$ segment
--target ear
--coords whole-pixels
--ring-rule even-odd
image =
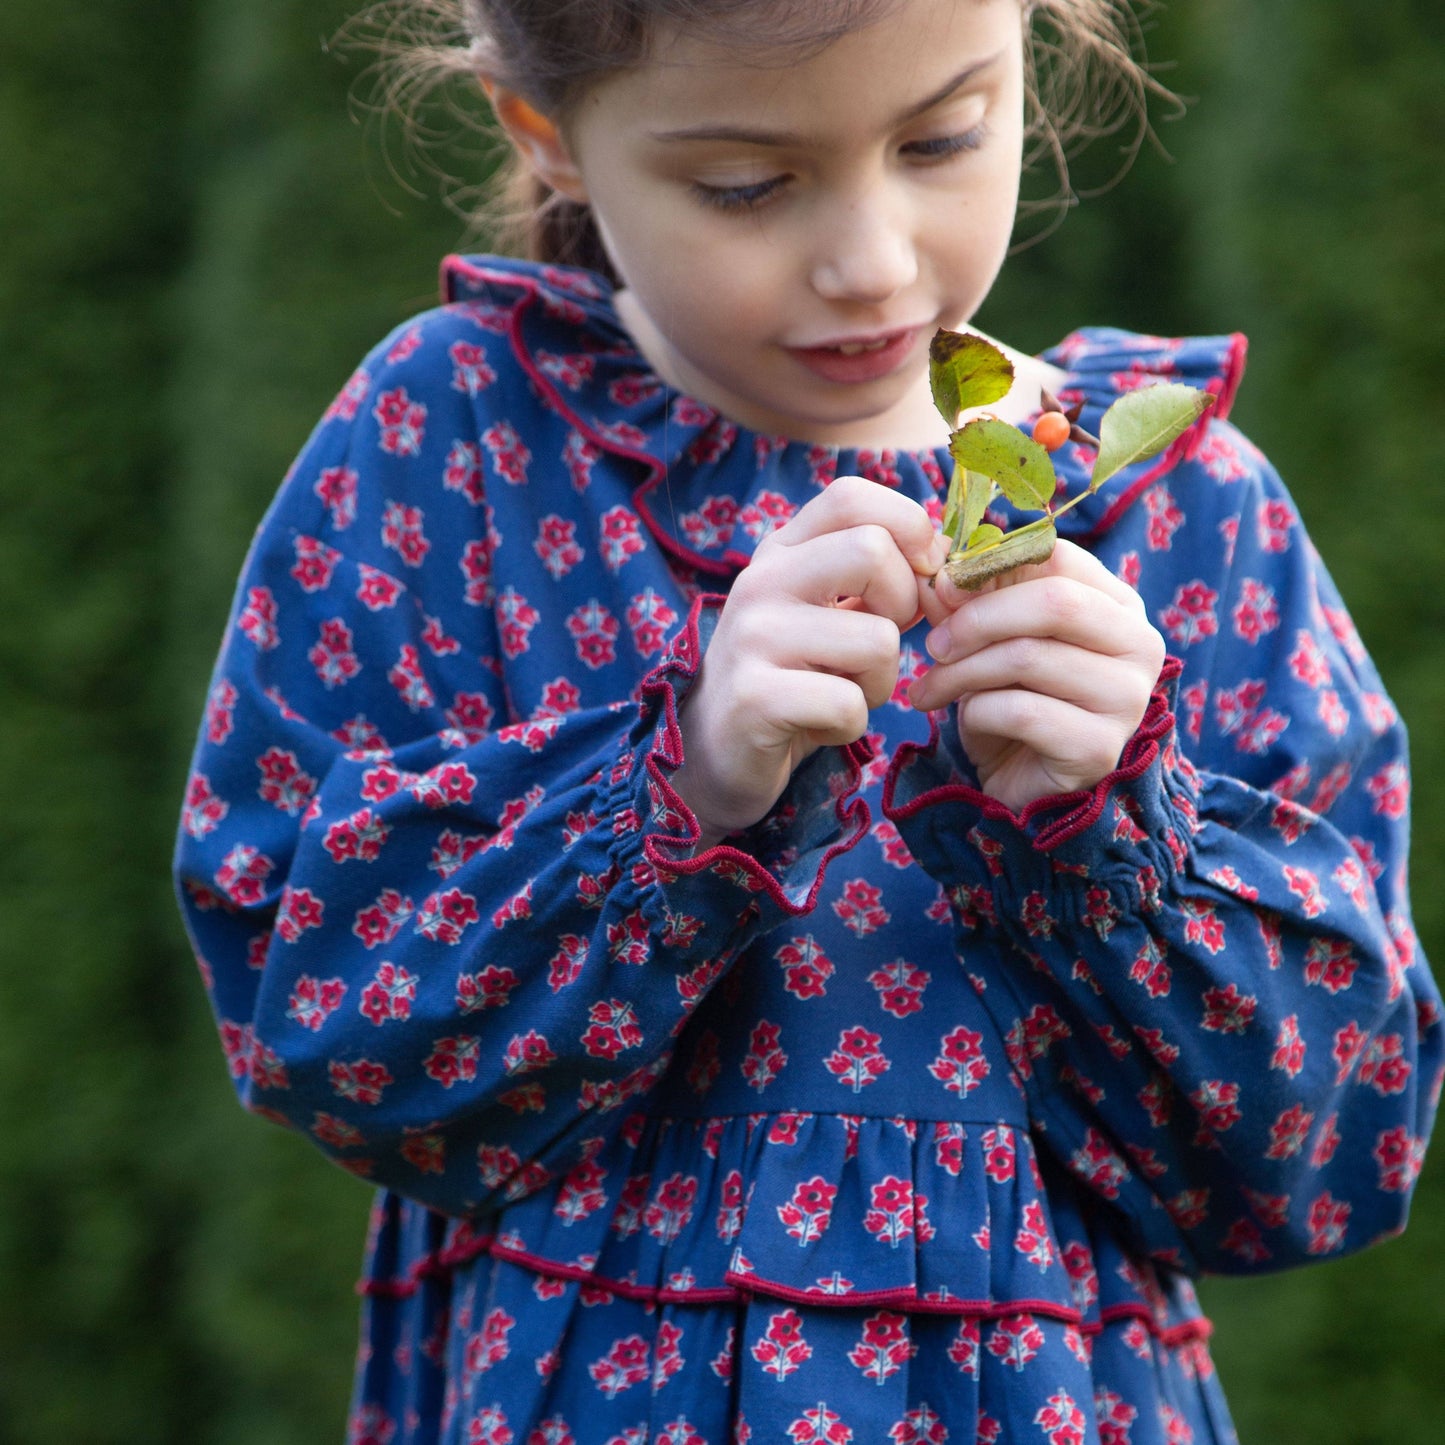
[[[540,112],[519,94],[485,79],[483,85],[498,120],[509,139],[527,164],[547,185],[572,200],[582,203],[587,201],[586,187],[558,125]]]

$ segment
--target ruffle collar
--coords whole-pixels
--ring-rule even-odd
[[[575,431],[573,465],[608,453],[639,470],[634,505],[654,536],[676,559],[705,576],[729,579],[745,566],[759,542],[838,475],[859,474],[910,496],[939,517],[951,463],[947,452],[836,448],[755,433],[667,386],[643,358],[617,316],[610,282],[589,271],[488,256],[449,256],[442,266],[445,302],[470,308],[485,328],[506,335],[543,403]],[[1210,412],[1163,455],[1124,473],[1061,519],[1060,534],[1083,541],[1096,537],[1177,461],[1198,452],[1210,421],[1226,417],[1242,375],[1246,344],[1241,334],[1165,339],[1105,327],[1075,331],[1042,357],[1068,373],[1062,401],[1082,401],[1084,428],[1095,432],[1101,412],[1122,392],[1161,381],[1179,381],[1211,391],[1218,399]],[[1064,493],[1083,489],[1092,455],[1070,443],[1054,458]],[[1028,518],[1003,504],[994,519],[1006,527]]]

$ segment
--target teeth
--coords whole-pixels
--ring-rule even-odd
[[[843,343],[836,348],[843,356],[854,356],[859,354],[881,350],[888,344],[888,340],[884,338],[872,342],[862,343]]]

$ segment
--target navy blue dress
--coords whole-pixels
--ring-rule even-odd
[[[1175,378],[1215,391],[1218,405],[1163,457],[1128,472],[1065,517],[1062,529],[1139,590],[1173,654],[1116,771],[1090,791],[1039,800],[1017,816],[980,793],[948,716],[914,713],[903,689],[924,664],[920,630],[904,637],[900,687],[858,744],[815,753],[760,824],[694,856],[695,821],[668,781],[682,758],[677,718],[729,584],[760,541],[838,474],[858,473],[939,510],[947,454],[841,451],[752,434],[660,383],[618,323],[607,284],[591,274],[473,256],[446,265],[447,304],[401,327],[367,358],[320,423],[259,530],[239,588],[189,781],[177,861],[181,897],[239,1095],[376,1186],[351,1442],[541,1445],[1029,1441],[1044,1445],[1197,1445],[1233,1439],[1190,1276],[1274,1269],[1355,1249],[1402,1229],[1441,1082],[1440,1000],[1412,932],[1404,884],[1408,786],[1402,727],[1274,471],[1225,419],[1243,367],[1243,341],[1078,332],[1050,353],[1091,422],[1120,390]],[[1072,491],[1088,458],[1070,446],[1058,458]]]

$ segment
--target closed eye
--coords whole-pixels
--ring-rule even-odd
[[[926,161],[943,160],[962,152],[976,150],[982,145],[986,135],[986,127],[980,124],[965,132],[911,142],[901,148],[903,153]]]
[[[762,204],[782,188],[788,178],[782,175],[739,186],[716,186],[697,181],[691,183],[690,188],[695,197],[705,205],[721,210],[732,211],[752,209]]]

